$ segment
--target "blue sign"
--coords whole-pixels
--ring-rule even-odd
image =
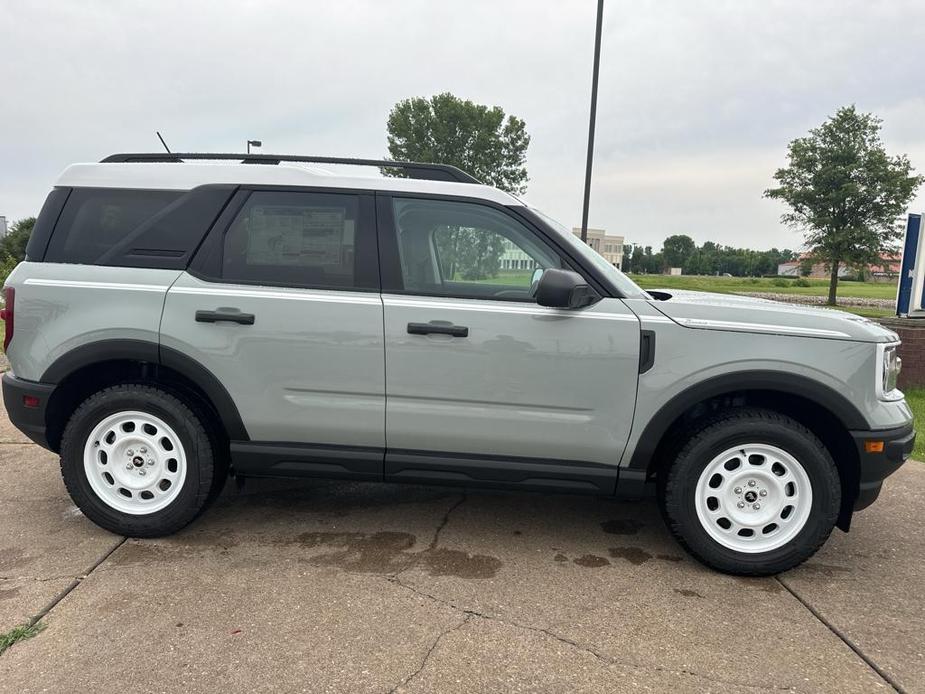
[[[916,257],[919,247],[919,241],[921,230],[922,216],[917,214],[909,214],[901,265],[897,297],[896,315],[909,315],[911,307],[912,295],[915,278],[917,261]],[[921,298],[920,307],[925,306],[925,297]]]

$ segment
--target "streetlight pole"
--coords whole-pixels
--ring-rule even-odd
[[[593,67],[588,142],[581,231],[581,240],[586,243],[589,210],[591,179],[596,117],[602,27],[603,7],[604,0],[598,0]]]
[[[247,140],[247,153],[250,154],[251,152],[251,146],[258,147],[262,147],[262,141],[258,140]]]

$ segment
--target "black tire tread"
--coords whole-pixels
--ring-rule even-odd
[[[140,538],[160,537],[177,532],[195,519],[215,497],[220,490],[226,466],[216,464],[216,438],[208,431],[201,418],[186,402],[170,392],[152,385],[137,383],[124,383],[105,388],[92,395],[77,407],[69,419],[63,434],[59,460],[63,479],[68,492],[75,503],[90,520],[102,527],[117,534]],[[84,477],[82,461],[84,442],[76,433],[90,411],[110,400],[133,397],[150,402],[176,414],[191,436],[195,450],[187,452],[188,460],[192,455],[197,457],[196,466],[188,465],[186,484],[195,484],[195,494],[191,501],[178,505],[179,498],[166,508],[148,516],[134,516],[122,513],[105,505],[81,485],[80,477]],[[197,480],[189,478],[195,469]]]
[[[832,504],[818,524],[822,531],[816,533],[810,542],[803,545],[788,558],[766,563],[743,564],[734,568],[699,550],[688,541],[686,529],[680,520],[678,510],[685,501],[680,492],[680,477],[685,471],[679,462],[691,456],[692,451],[716,435],[718,431],[740,422],[753,422],[757,420],[783,428],[802,437],[828,464],[825,469],[831,488],[840,490],[840,482],[836,466],[828,449],[808,428],[791,418],[776,411],[755,407],[742,407],[720,411],[703,421],[680,448],[674,461],[671,465],[659,496],[661,511],[672,534],[683,547],[700,562],[724,572],[744,576],[767,576],[783,572],[801,563],[813,555],[827,540],[838,517],[839,503]]]

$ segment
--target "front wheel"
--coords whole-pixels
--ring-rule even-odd
[[[134,537],[152,537],[173,533],[188,524],[202,511],[224,481],[224,469],[216,464],[214,444],[199,416],[174,395],[152,386],[137,384],[124,384],[100,390],[82,403],[73,414],[63,434],[61,453],[61,469],[65,484],[74,502],[89,519],[111,532]]]
[[[826,541],[837,519],[841,498],[839,475],[827,449],[812,432],[790,418],[769,410],[745,409],[726,412],[710,421],[683,445],[662,486],[662,507],[672,533],[694,557],[717,570],[740,575],[769,575],[788,570],[806,560]]]

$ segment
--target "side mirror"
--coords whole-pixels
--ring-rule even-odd
[[[545,270],[535,286],[534,297],[539,305],[556,308],[575,309],[584,307],[596,302],[599,298],[597,294],[578,273],[567,270],[550,268]]]

